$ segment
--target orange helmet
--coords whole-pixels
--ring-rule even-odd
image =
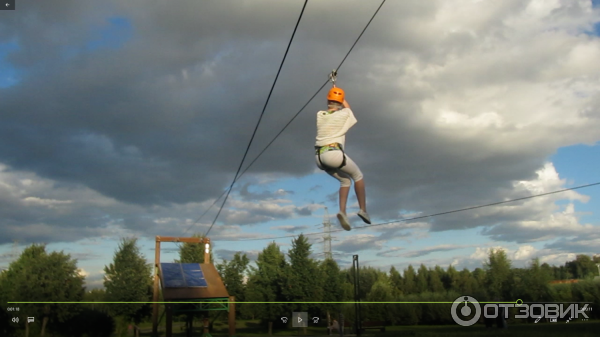
[[[327,96],[327,100],[329,101],[333,101],[341,103],[343,103],[345,95],[344,90],[340,88],[336,87],[333,87],[329,92]]]

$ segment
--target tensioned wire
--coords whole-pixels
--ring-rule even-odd
[[[238,175],[237,173],[229,188],[223,191],[221,195],[204,211],[202,215],[189,226],[184,233],[186,233],[201,220],[212,207],[226,194],[227,195],[219,210],[220,213],[231,190],[239,178],[248,171],[248,170],[263,154],[300,114],[312,101],[328,83],[329,79],[328,78],[321,86],[290,120],[275,136],[244,170]],[[336,69],[339,70],[342,66],[358,42],[382,7],[386,0],[383,0],[350,48]],[[239,167],[241,168],[249,148],[249,146]],[[206,233],[206,236],[216,221],[217,216]]]
[[[252,144],[257,131],[263,117],[273,91],[292,43],[296,32],[302,17],[307,4],[308,0],[305,1],[289,42],[273,83],[261,113],[248,144],[241,161],[239,165],[235,175],[222,203],[211,225],[207,231],[204,235],[206,238],[216,222],[220,214],[237,179],[247,155]]]
[[[353,228],[353,230],[357,230],[374,227],[392,224],[417,220],[466,211],[499,205],[524,200],[570,191],[589,187],[593,186],[600,185],[600,181],[595,183],[587,184],[565,189],[539,194],[508,200],[473,206],[447,211],[432,214],[413,217],[375,224],[360,226]],[[260,238],[238,239],[235,240],[219,239],[219,241],[249,241],[272,240],[297,237],[299,235],[287,235],[283,236]],[[305,236],[314,235],[323,235],[323,232],[313,232],[305,234],[301,234]],[[345,231],[342,229],[331,230],[331,233]]]

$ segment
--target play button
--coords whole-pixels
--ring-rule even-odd
[[[306,312],[293,312],[292,319],[292,326],[295,327],[307,327],[308,325],[308,321],[307,323],[308,317],[308,313]]]

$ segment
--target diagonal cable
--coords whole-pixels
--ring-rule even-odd
[[[186,232],[197,223],[198,223],[203,216],[207,213],[209,209],[213,207],[220,198],[221,198],[226,192],[228,196],[233,184],[247,171],[288,127],[299,115],[312,101],[327,84],[330,80],[327,80],[290,120],[279,132],[267,145],[243,171],[238,176],[236,173],[236,177],[228,190],[224,191],[219,198],[216,199],[211,206],[209,206],[203,214],[186,230]],[[338,66],[337,69],[341,68],[345,61],[356,45],[362,36],[382,7],[386,0],[383,0],[377,9],[361,32],[358,37],[355,41]]]
[[[277,74],[270,90],[268,96],[261,113],[258,121],[255,127],[251,138],[246,149],[233,180],[231,184],[228,189],[224,199],[211,225],[204,236],[207,236],[212,228],[216,222],[220,214],[237,179],[255,136],[264,114],[277,81],[290,48],[307,4],[308,0],[305,0],[303,7],[296,24],[294,30],[287,47],[283,58],[279,67]]]
[[[513,199],[481,205],[467,207],[459,209],[441,212],[432,214],[413,217],[409,218],[399,219],[392,221],[376,224],[367,225],[356,227],[352,230],[356,230],[386,225],[417,220],[466,211],[488,207],[530,199],[574,190],[600,185],[600,181],[595,183],[587,184],[565,189],[554,191]],[[287,235],[283,236],[262,238],[240,239],[236,240],[219,240],[222,241],[252,241],[271,240],[297,237],[299,235]],[[304,236],[315,235],[322,235],[324,232],[303,233]],[[335,230],[331,230],[331,233],[346,231],[342,229],[337,229]]]

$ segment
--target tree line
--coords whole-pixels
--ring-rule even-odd
[[[456,270],[454,266],[428,268],[422,263],[416,268],[410,265],[401,272],[392,266],[387,272],[369,266],[361,267],[358,273],[358,291],[360,300],[364,302],[452,302],[460,296],[469,295],[481,301],[515,301],[521,299],[526,302],[587,301],[600,305],[600,282],[592,281],[598,273],[599,256],[578,255],[575,260],[567,262],[562,266],[551,266],[536,259],[532,260],[527,268],[515,268],[503,250],[491,250],[482,268]],[[261,319],[267,324],[281,325],[280,317],[285,313],[308,311],[311,315],[328,319],[342,311],[347,320],[354,321],[354,303],[342,304],[304,303],[309,302],[354,302],[354,268],[341,269],[335,261],[330,259],[319,261],[311,258],[311,245],[305,237],[301,235],[292,241],[291,249],[285,255],[273,241],[258,256],[255,266],[250,266],[244,253],[236,253],[231,261],[225,261],[219,266],[223,279],[231,294],[241,301],[250,302],[286,302],[286,304],[238,304],[241,317],[249,319]],[[389,325],[440,324],[452,324],[450,304],[379,304],[361,304],[361,317],[363,321],[382,321]],[[552,285],[551,280],[582,280],[578,283]],[[246,282],[243,281],[242,275],[246,275]],[[599,307],[593,315],[598,315]]]
[[[152,268],[138,248],[137,239],[123,239],[114,254],[112,263],[104,267],[104,289],[85,290],[85,277],[78,272],[77,260],[62,252],[47,252],[45,245],[32,244],[8,268],[0,273],[0,303],[5,308],[19,308],[19,312],[0,310],[0,336],[94,336],[126,335],[130,327],[149,320],[151,313],[151,304],[134,302],[152,302]],[[460,296],[469,295],[480,301],[513,301],[519,298],[526,302],[565,302],[578,301],[593,302],[595,307],[591,315],[597,318],[600,312],[600,282],[594,280],[600,261],[600,255],[593,256],[581,255],[561,266],[551,266],[534,258],[526,268],[515,268],[503,250],[491,250],[481,268],[456,270],[454,266],[443,267],[409,266],[401,272],[392,266],[387,272],[366,265],[358,271],[359,297],[362,302],[413,302],[409,304],[361,304],[362,321],[382,321],[389,325],[453,324],[449,304],[427,304],[414,302],[452,302]],[[239,319],[259,320],[267,330],[283,327],[280,317],[303,310],[328,321],[342,312],[349,321],[355,320],[354,303],[338,303],[354,301],[354,284],[356,269],[342,268],[332,259],[319,260],[312,258],[312,246],[304,235],[292,240],[291,248],[285,254],[274,241],[264,248],[252,266],[247,255],[238,251],[231,260],[223,260],[216,266],[230,294],[237,298],[236,312]],[[203,263],[204,255],[201,245],[187,243],[180,246],[178,263]],[[36,324],[10,323],[13,316],[37,318]],[[571,284],[552,284],[551,280],[581,280]],[[9,305],[8,301],[47,302]],[[57,303],[58,302],[88,302],[80,305]],[[212,320],[223,320],[226,315],[219,317],[211,313]],[[118,302],[110,304],[102,304],[97,302]]]

